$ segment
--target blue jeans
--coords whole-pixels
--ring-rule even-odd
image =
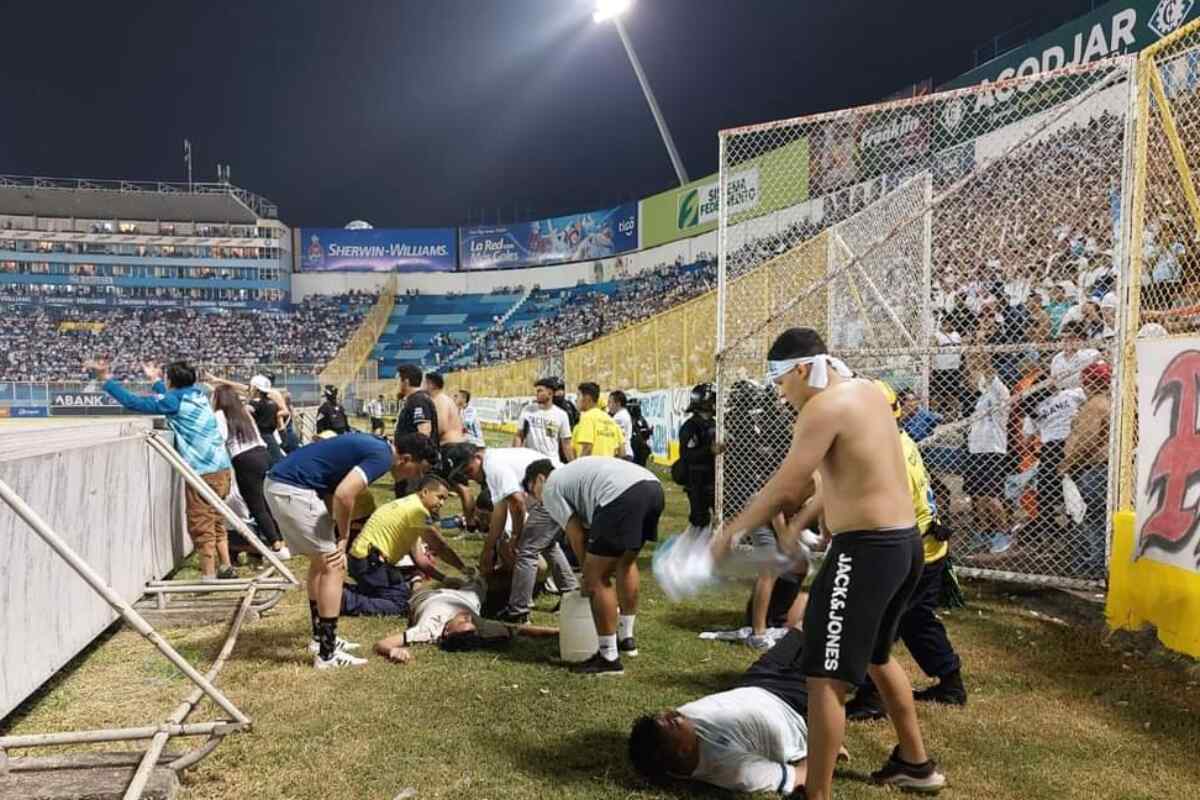
[[[1107,509],[1108,469],[1106,465],[1093,465],[1077,473],[1073,478],[1088,509],[1079,527],[1074,548],[1075,552],[1074,567],[1083,578],[1103,578],[1106,571]]]
[[[366,558],[348,557],[348,573],[357,582],[343,586],[342,616],[401,616],[407,613],[411,587],[397,569],[387,564],[373,547]]]

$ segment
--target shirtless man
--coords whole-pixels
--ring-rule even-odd
[[[461,413],[454,399],[444,392],[444,378],[440,373],[430,372],[424,375],[424,388],[433,400],[437,415],[441,446],[453,444],[467,440],[463,425]]]
[[[854,380],[845,364],[829,356],[820,335],[808,328],[792,328],[779,335],[768,352],[768,376],[798,414],[789,451],[781,466],[740,515],[724,525],[711,544],[714,561],[722,560],[745,534],[769,523],[776,514],[797,512],[814,471],[820,476],[821,491],[817,499],[832,539],[823,566],[814,581],[803,627],[806,635],[802,668],[809,681],[808,719],[810,734],[806,792],[810,800],[831,798],[833,771],[844,736],[846,691],[871,674],[900,740],[884,767],[871,775],[874,782],[936,793],[946,781],[925,751],[908,676],[890,654],[900,616],[921,575],[923,558],[899,435],[886,399],[869,381]]]

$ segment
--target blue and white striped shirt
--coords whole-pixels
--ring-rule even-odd
[[[131,392],[115,379],[108,379],[103,388],[127,409],[149,414],[159,414],[166,417],[167,423],[175,435],[176,447],[184,461],[201,475],[228,470],[232,467],[217,421],[205,393],[196,386],[168,390],[162,381],[155,382],[152,395],[139,396]]]

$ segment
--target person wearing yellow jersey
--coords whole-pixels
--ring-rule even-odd
[[[924,550],[924,568],[918,584],[900,621],[898,634],[923,672],[939,682],[928,688],[914,693],[914,700],[965,706],[967,695],[961,676],[961,662],[936,611],[939,604],[948,566],[949,543],[939,521],[935,495],[919,449],[909,435],[900,428],[899,433],[914,510]],[[868,678],[845,708],[848,720],[882,719],[886,714],[878,691]],[[901,412],[896,393],[888,383],[876,380],[875,384],[888,399],[899,422]]]
[[[608,413],[599,407],[600,388],[595,382],[585,382],[578,386],[579,405],[581,412],[579,423],[575,426],[572,437],[577,456],[602,456],[619,457],[624,453],[625,443],[620,428]]]
[[[343,587],[341,614],[345,616],[379,616],[402,615],[408,612],[410,589],[407,579],[394,565],[406,556],[410,556],[419,570],[441,581],[444,577],[423,545],[427,545],[430,552],[461,572],[466,572],[465,564],[441,536],[436,526],[436,520],[448,494],[448,486],[440,477],[430,475],[423,478],[416,493],[388,503],[375,510],[348,550],[348,573],[356,582]]]

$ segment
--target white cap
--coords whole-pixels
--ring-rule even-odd
[[[270,391],[272,387],[271,382],[265,375],[254,375],[250,381],[250,386],[255,389],[264,393]]]
[[[1100,300],[1100,308],[1108,308],[1115,309],[1118,305],[1118,301],[1115,293],[1109,292]]]

